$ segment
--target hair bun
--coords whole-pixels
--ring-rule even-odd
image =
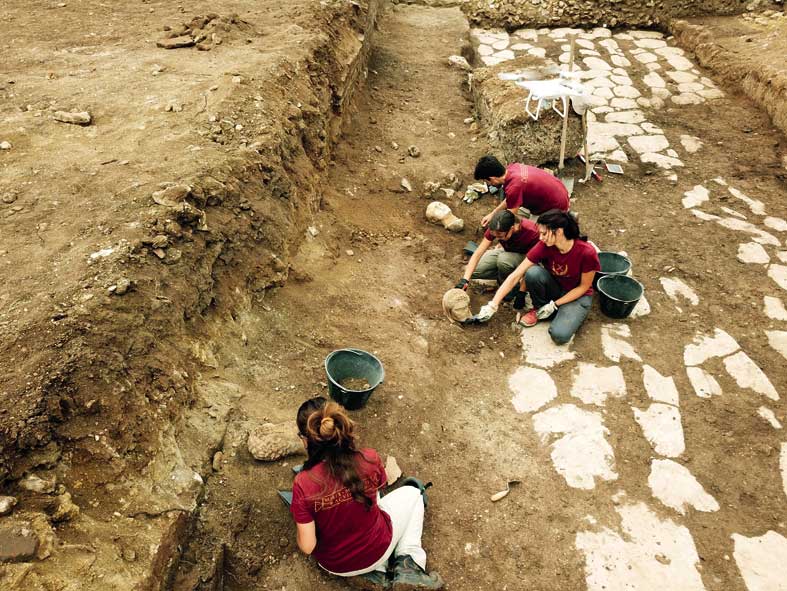
[[[319,432],[320,436],[324,438],[329,439],[333,437],[335,432],[335,426],[333,418],[329,417],[323,417],[320,423]]]

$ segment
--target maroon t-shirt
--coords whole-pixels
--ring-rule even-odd
[[[379,456],[373,449],[360,449],[356,466],[359,476],[364,482],[366,493],[374,502],[368,511],[366,505],[354,500],[349,490],[332,477],[325,462],[300,473],[294,479],[292,503],[290,509],[295,522],[302,524],[316,522],[317,542],[313,555],[321,566],[334,573],[345,573],[363,569],[370,566],[382,557],[392,540],[392,526],[390,516],[379,508],[376,498],[376,492],[387,484],[387,476]]]
[[[568,192],[564,184],[557,178],[551,174],[536,167],[513,162],[507,167],[505,180],[503,184],[507,209],[516,209],[524,207],[534,214],[538,215],[552,209],[558,209],[562,211],[568,211],[570,205]]]
[[[571,249],[563,255],[555,246],[546,246],[542,241],[527,253],[527,258],[535,264],[541,263],[555,278],[566,293],[580,284],[582,273],[593,271],[600,272],[600,264],[598,256],[592,245],[585,241],[576,239]],[[592,295],[594,288],[590,287],[584,295]]]
[[[525,254],[535,245],[539,242],[539,231],[537,226],[533,221],[526,219],[521,219],[519,228],[512,233],[511,237],[507,240],[500,240],[501,245],[505,251]],[[487,228],[484,235],[485,239],[494,242],[495,238]]]

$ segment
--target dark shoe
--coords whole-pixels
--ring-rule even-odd
[[[394,566],[393,589],[396,591],[413,591],[421,589],[442,589],[444,585],[442,578],[435,572],[428,573],[421,568],[409,555],[396,557]]]
[[[372,571],[372,572],[348,578],[347,581],[350,586],[355,589],[360,589],[366,591],[375,591],[391,589],[391,581],[387,578],[386,573],[379,571]]]

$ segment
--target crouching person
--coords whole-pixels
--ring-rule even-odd
[[[385,470],[378,454],[370,448],[358,449],[353,422],[340,405],[320,397],[304,402],[298,411],[297,426],[308,455],[302,471],[295,477],[291,509],[296,525],[298,546],[305,554],[313,556],[321,567],[336,576],[349,577],[357,589],[441,589],[444,583],[437,573],[426,573],[426,554],[421,544],[425,505],[419,488],[404,486],[380,498],[378,492],[388,483]],[[389,561],[392,565],[392,577],[388,577]]]
[[[482,241],[469,260],[462,278],[454,287],[466,290],[471,279],[493,279],[502,284],[505,280],[523,261],[527,252],[539,242],[539,236],[538,229],[535,223],[526,219],[518,220],[514,214],[506,209],[495,213],[489,222]],[[490,249],[495,241],[499,241],[499,246]]]
[[[593,290],[592,285],[595,274],[600,270],[600,262],[595,249],[580,232],[576,219],[568,213],[558,210],[551,210],[540,215],[537,221],[540,243],[529,251],[525,259],[500,287],[491,302],[484,306],[476,317],[479,321],[486,321],[495,313],[506,295],[521,282],[530,294],[534,307],[522,315],[520,323],[527,327],[533,326],[540,320],[552,319],[549,332],[556,344],[565,344],[572,338],[584,321],[591,309]],[[524,298],[522,294],[515,299],[514,308],[521,308],[524,304]]]

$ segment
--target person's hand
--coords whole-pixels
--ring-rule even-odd
[[[555,301],[551,301],[541,307],[537,311],[537,317],[540,321],[548,318],[557,311],[557,305],[553,302]]]
[[[455,285],[455,289],[460,289],[464,291],[467,291],[469,285],[469,281],[467,279],[463,278]]]
[[[498,309],[498,305],[491,301],[482,307],[478,314],[475,317],[476,320],[480,322],[487,322],[496,313]]]
[[[526,301],[526,292],[518,291],[514,298],[513,305],[513,309],[517,310],[521,310],[524,308]]]
[[[488,214],[482,218],[481,223],[482,227],[487,227],[493,215],[493,213],[489,213],[491,214]]]

